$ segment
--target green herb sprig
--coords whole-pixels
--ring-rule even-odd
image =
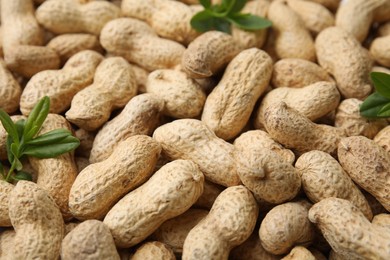
[[[231,24],[233,24],[239,28],[246,30],[258,30],[266,28],[271,26],[272,24],[269,20],[250,14],[244,14],[240,12],[245,5],[248,0],[223,0],[220,5],[211,5],[211,0],[198,0],[204,8],[204,10],[199,12],[193,16],[190,22],[192,27],[199,32],[203,32],[211,30],[216,30],[228,33],[230,33],[231,28]]]
[[[7,133],[8,133],[6,145],[8,160],[11,166],[7,174],[5,172],[3,167],[0,162],[0,171],[5,181],[10,182],[13,180],[31,180],[31,176],[29,173],[22,171],[23,167],[21,160],[22,157],[27,155],[39,158],[52,158],[73,150],[79,146],[80,142],[69,130],[63,129],[56,129],[41,135],[37,136],[49,112],[50,104],[50,99],[46,96],[37,103],[26,120],[22,119],[13,124],[13,122],[10,117],[4,110],[0,109],[0,120]]]
[[[370,75],[372,81],[375,87],[376,91],[372,94],[366,98],[360,107],[360,114],[365,117],[370,118],[385,118],[390,117],[390,74],[379,72],[372,72]]]

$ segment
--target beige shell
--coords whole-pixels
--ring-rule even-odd
[[[374,58],[375,61],[380,64],[386,67],[390,67],[390,53],[389,55],[390,49],[390,35],[386,35],[388,36],[380,37],[376,38],[372,43],[370,47],[370,52]]]
[[[297,159],[295,166],[302,178],[302,186],[307,197],[314,203],[316,203],[328,197],[335,197],[348,200],[363,212],[367,219],[371,220],[373,216],[369,205],[366,199],[362,193],[343,169],[335,158],[324,152],[314,150],[303,154]]]
[[[353,35],[337,27],[329,27],[321,32],[317,37],[315,43],[316,51],[319,65],[322,67],[336,79],[338,89],[345,98],[352,98],[363,99],[371,93],[372,88],[369,82],[369,76],[372,66],[372,60],[368,53],[353,36]]]
[[[136,250],[134,254],[131,258],[131,260],[154,260],[158,259],[167,260],[175,260],[176,258],[171,248],[163,243],[156,241],[150,241],[152,242],[147,242],[143,244]]]
[[[62,242],[61,255],[61,259],[65,260],[82,259],[89,260],[96,259],[119,260],[120,258],[115,246],[115,244],[109,229],[100,221],[96,220],[88,220],[81,223],[65,236]]]
[[[272,61],[269,55],[265,52],[256,48],[252,48],[240,52],[228,65],[221,80],[208,96],[205,103],[201,119],[210,129],[214,131],[217,136],[225,140],[231,139],[238,135],[247,123],[257,100],[264,93],[268,86],[272,73]]]
[[[195,226],[189,233],[185,240],[183,249],[182,260],[199,259],[227,259],[231,249],[245,241],[253,233],[258,215],[258,206],[251,192],[242,185],[227,188],[219,195],[210,211],[208,215]]]
[[[245,242],[238,246],[233,249],[229,255],[229,259],[234,260],[248,259],[255,260],[280,260],[280,257],[272,254],[266,251],[261,244],[261,242],[259,236],[255,231]]]
[[[183,213],[191,207],[203,192],[204,177],[196,164],[191,161],[185,160],[176,160],[165,165],[156,172],[152,176],[147,182],[121,199],[108,213],[104,219],[104,223],[108,226],[114,238],[117,247],[122,248],[130,247],[139,243],[155,231],[162,223]]]
[[[314,225],[308,220],[308,212],[311,204],[304,200],[296,202],[289,202],[275,206],[271,211],[269,211],[261,223],[259,231],[260,239],[263,247],[269,252],[277,255],[287,253],[296,245],[307,245],[314,241]]]
[[[390,209],[390,195],[389,191],[390,187],[390,155],[381,147],[373,141],[363,136],[352,136],[341,140],[338,147],[338,156],[340,164],[352,179],[356,183],[365,190],[370,193],[389,211]]]
[[[11,255],[13,250],[13,244],[16,233],[13,229],[8,229],[0,232],[0,259],[11,259]]]
[[[201,121],[194,119],[180,119],[163,125],[157,128],[154,132],[153,136],[157,141],[161,143],[163,149],[163,153],[172,159],[180,159],[191,160],[198,164],[201,170],[209,181],[225,186],[232,186],[240,184],[240,180],[237,174],[236,166],[234,156],[234,146],[227,142],[219,138]]]
[[[101,219],[120,198],[146,181],[151,175],[161,151],[161,147],[155,140],[150,137],[142,135],[137,135],[120,142],[111,155],[106,160],[87,166],[84,170],[79,173],[70,191],[69,198],[69,207],[74,216],[79,219]]]
[[[51,197],[41,188],[35,183],[28,181],[19,181],[9,196],[9,214],[12,225],[16,232],[14,240],[11,259],[56,259],[59,257],[61,244],[64,234],[64,224],[61,213],[58,207]]]
[[[338,8],[340,1],[341,0],[308,0],[310,1],[318,3],[324,6],[332,11],[334,11]]]
[[[8,205],[9,199],[9,195],[14,187],[12,184],[5,181],[0,176],[0,227],[5,227],[12,226],[11,223],[9,216],[9,209]]]
[[[204,185],[204,189],[202,194],[199,198],[195,203],[194,206],[210,210],[212,206],[213,205],[215,200],[224,189],[225,187],[216,184],[205,180]]]
[[[290,251],[291,252],[280,260],[316,260],[316,258],[309,250],[304,247],[300,246],[296,246]]]
[[[383,148],[390,154],[390,126],[387,126],[384,128],[376,134],[373,140],[379,145]]]
[[[120,114],[115,117],[104,125],[103,126],[96,135],[94,140],[89,159],[92,164],[107,159],[121,140],[122,141],[134,135],[151,135],[156,127],[158,126],[161,113],[164,107],[164,102],[156,96],[152,94],[143,94],[136,96],[130,100]]]
[[[87,131],[83,129],[79,128],[81,129],[77,129],[74,133],[76,138],[77,137],[79,139],[80,143],[79,147],[77,147],[75,151],[76,155],[81,156],[88,158],[90,154],[90,152],[92,148],[93,142],[95,138],[95,133],[93,132]]]
[[[379,227],[371,224],[359,209],[352,205],[349,201],[337,198],[328,198],[315,204],[309,211],[309,218],[321,231],[326,239],[332,247],[338,254],[342,254],[347,259],[379,259],[383,260],[388,259],[390,252],[390,234]]]
[[[7,68],[4,60],[0,59],[0,98],[1,96],[0,103],[0,108],[6,112],[10,114],[16,111],[19,107],[19,102],[22,91],[20,84],[16,81],[14,77],[11,73]]]
[[[390,214],[383,213],[375,216],[372,221],[372,224],[376,225],[384,229],[388,229],[387,230],[388,233],[390,230]]]

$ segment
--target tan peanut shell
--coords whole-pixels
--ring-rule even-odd
[[[229,253],[232,248],[244,242],[253,233],[258,215],[258,206],[251,192],[243,186],[239,185],[225,189],[218,197],[215,202],[208,215],[202,220],[191,230],[186,238],[184,243],[182,260],[198,259],[228,259]]]
[[[20,109],[24,115],[28,115],[39,100],[45,96],[49,96],[51,102],[50,107],[50,113],[60,113],[66,110],[70,105],[72,99],[77,92],[86,87],[92,83],[94,73],[96,68],[103,58],[98,52],[87,50],[76,54],[70,58],[61,70],[51,70],[43,71],[35,75],[31,79],[23,90],[20,102]]]
[[[287,58],[277,61],[274,66],[271,82],[273,87],[277,88],[282,87],[301,88],[315,83],[320,81],[324,81],[335,82],[325,70],[315,63],[302,59]]]
[[[109,158],[103,161],[89,165],[82,171],[78,175],[70,191],[69,200],[69,207],[74,216],[80,220],[87,219],[101,219],[120,198],[146,181],[152,173],[161,151],[161,147],[155,140],[150,137],[141,135],[137,135],[129,138],[119,143]]]
[[[121,56],[130,62],[134,63],[148,70],[152,71],[158,69],[172,68],[177,65],[180,64],[182,56],[185,50],[184,46],[174,41],[158,37],[157,35],[149,25],[144,22],[130,18],[120,18],[109,22],[105,25],[101,32],[100,41],[102,45],[107,52],[117,56]]]
[[[265,95],[261,102],[254,121],[256,128],[263,128],[264,120],[264,115],[267,108],[282,101],[286,103],[291,108],[295,109],[300,113],[312,121],[314,121],[324,116],[330,112],[336,109],[340,101],[340,94],[335,84],[331,82],[321,81],[301,88],[280,87],[272,90]]]
[[[102,259],[119,260],[120,258],[110,231],[101,221],[95,220],[86,220],[78,225],[69,233],[65,237],[62,242],[61,255],[61,259],[65,260],[82,259],[90,260],[95,259]]]
[[[9,208],[8,203],[9,199],[9,195],[14,187],[12,184],[7,182],[1,178],[0,179],[0,227],[5,227],[12,226],[11,223],[9,216]]]
[[[298,58],[312,61],[316,60],[316,56],[313,39],[309,32],[306,28],[302,20],[291,8],[287,6],[285,0],[279,0],[271,2],[268,12],[268,17],[272,22],[272,28],[275,32],[275,48],[276,54],[280,59],[287,58]]]
[[[237,44],[231,35],[218,31],[209,31],[199,36],[189,44],[182,57],[181,64],[184,71],[192,78],[206,78],[215,74],[221,70],[241,51],[241,47]]]
[[[208,96],[205,103],[201,119],[210,129],[214,131],[217,136],[225,140],[231,139],[238,135],[247,123],[257,100],[267,89],[272,73],[272,60],[269,55],[265,52],[256,48],[252,48],[240,52],[228,65],[221,80]]]
[[[118,18],[120,15],[120,9],[113,4],[107,1],[93,1],[82,5],[74,1],[46,1],[36,9],[36,17],[39,23],[48,30],[56,34],[75,33],[90,33],[98,36],[104,25],[109,21]]]
[[[47,46],[55,50],[58,54],[60,58],[62,63],[64,63],[72,56],[78,52],[85,50],[92,50],[100,53],[104,52],[102,48],[96,35],[89,34],[85,34],[79,33],[77,34],[65,34],[57,36],[51,39]]]
[[[197,207],[204,208],[210,210],[215,200],[224,189],[224,187],[208,181],[204,181],[204,187],[202,195],[199,198],[195,203],[194,206]]]
[[[309,250],[304,247],[300,246],[296,246],[290,251],[291,252],[280,260],[316,260],[316,258]]]
[[[389,1],[385,1],[385,3],[381,5],[374,10],[373,19],[374,22],[383,23],[389,22],[390,18],[390,3]]]
[[[121,7],[122,12],[124,16],[131,17],[141,20],[145,21],[150,19],[155,8],[154,6],[155,0],[146,0],[142,1],[132,0],[122,0]]]
[[[84,168],[85,168],[92,163],[89,162],[89,159],[85,157],[78,156],[76,158],[75,156],[75,161],[77,168],[79,174]]]
[[[373,139],[373,140],[390,154],[390,126],[387,126],[377,133]]]
[[[362,193],[343,169],[337,161],[337,160],[325,152],[314,150],[303,154],[297,159],[295,166],[301,176],[303,188],[307,197],[314,203],[316,203],[328,197],[335,197],[348,200],[363,212],[367,219],[371,220],[373,216],[371,209],[366,199]]]
[[[79,128],[74,133],[76,138],[77,137],[79,139],[80,143],[80,145],[76,148],[75,153],[76,155],[81,156],[88,158],[90,154],[95,136],[95,133],[93,132],[87,131],[83,129]]]
[[[287,148],[292,149],[300,153],[307,152],[313,150],[318,150],[326,152],[332,155],[336,154],[337,146],[341,138],[345,137],[344,130],[327,125],[315,124],[306,117],[293,108],[288,107],[286,103],[280,101],[280,103],[272,105],[265,111],[264,118],[264,125],[271,138],[278,142]]]
[[[327,27],[334,26],[335,20],[333,14],[325,7],[317,3],[308,1],[300,0],[287,0],[287,3],[290,8],[299,15],[305,25],[307,29],[316,34],[317,34]]]
[[[253,48],[253,47],[260,48],[264,45],[267,35],[267,29],[265,29],[254,31],[248,31],[240,29],[236,26],[232,26],[231,30],[232,30],[231,34],[237,43],[244,49]],[[244,13],[248,13],[262,17],[266,17],[268,10],[270,4],[268,0],[257,0],[253,1],[248,1],[240,12]]]
[[[256,230],[244,243],[234,248],[229,255],[229,259],[234,260],[246,259],[257,260],[280,260],[280,257],[272,254],[266,251],[261,244],[260,238],[259,237]]]
[[[153,233],[152,238],[167,245],[176,253],[182,253],[184,243],[185,239],[192,228],[194,228],[202,219],[206,217],[209,212],[207,210],[199,209],[194,209],[190,208],[189,210],[182,214],[174,218],[170,219],[165,222]]]
[[[191,207],[203,192],[204,176],[196,164],[191,161],[185,160],[176,160],[165,165],[156,172],[152,176],[147,182],[121,199],[108,213],[103,221],[109,228],[114,238],[117,247],[121,248],[126,247],[130,247],[139,243],[155,231],[162,223],[183,213]]]
[[[26,77],[30,77],[37,73],[37,72],[49,69],[56,69],[59,67],[60,63],[59,57],[55,51],[47,47],[43,47],[44,41],[44,36],[43,31],[38,24],[34,14],[35,11],[32,0],[14,0],[10,1],[6,0],[1,0],[1,9],[2,41],[5,62],[10,70],[18,73]]]
[[[309,1],[318,3],[326,7],[332,11],[334,11],[338,8],[339,4],[342,1],[340,0],[309,0]]]
[[[370,52],[374,58],[375,61],[382,65],[386,67],[390,67],[390,53],[389,55],[390,49],[390,35],[387,35],[387,36],[375,38],[370,47]]]
[[[137,83],[139,93],[145,93],[146,91],[146,84],[149,73],[150,72],[141,67],[137,65],[129,63],[134,73],[136,83]]]
[[[34,183],[29,181],[19,181],[9,196],[9,214],[11,221],[16,233],[13,243],[13,250],[11,259],[56,259],[59,257],[61,244],[64,234],[64,224],[60,210],[56,204],[47,192]]]
[[[15,229],[8,229],[0,232],[0,259],[11,259],[11,256],[13,248],[13,244],[16,233],[14,230]]]
[[[29,161],[32,167],[37,174],[37,184],[46,191],[51,196],[58,206],[65,220],[68,220],[72,218],[72,214],[70,213],[68,205],[70,189],[77,175],[78,171],[74,159],[74,155],[72,151],[53,158],[40,159],[35,157],[30,156]],[[70,125],[63,116],[56,114],[49,114],[46,119],[41,129],[38,134],[41,135],[55,129],[65,129],[71,131],[72,129]]]
[[[262,220],[259,232],[260,239],[263,247],[269,252],[276,255],[287,253],[296,245],[306,245],[312,243],[314,238],[314,225],[308,220],[308,211],[311,206],[311,204],[303,200],[296,202],[290,202],[278,205],[268,212],[264,219]]]
[[[104,125],[103,126],[96,135],[94,140],[89,159],[91,163],[99,162],[108,158],[119,142],[135,135],[151,135],[155,128],[158,126],[161,113],[164,107],[163,101],[153,94],[143,94],[136,96],[130,100],[120,114],[115,117]]]
[[[384,229],[387,229],[387,231],[390,231],[390,214],[386,213],[382,213],[375,216],[372,220],[372,224],[376,225]]]
[[[162,145],[163,153],[172,159],[180,159],[191,160],[198,164],[201,170],[209,181],[225,186],[232,186],[240,184],[240,180],[237,174],[236,166],[234,156],[234,146],[227,142],[219,138],[201,121],[194,119],[180,119],[163,125],[157,128],[154,132],[153,137]]]
[[[67,120],[81,128],[85,129],[89,131],[93,131],[101,127],[109,118],[112,111],[125,106],[131,98],[135,96],[137,92],[137,86],[135,81],[135,77],[128,62],[123,57],[111,57],[102,61],[96,69],[93,84],[81,90],[73,97],[70,108],[65,115]]]
[[[10,114],[16,111],[19,107],[19,102],[22,91],[20,84],[16,81],[14,77],[11,73],[7,68],[4,60],[0,59],[0,95],[1,99],[0,100],[0,108],[6,112]]]
[[[390,252],[390,235],[381,228],[370,223],[360,210],[353,205],[349,201],[337,198],[328,198],[315,204],[309,211],[309,218],[321,231],[335,252],[342,255],[348,259],[379,259],[383,260],[388,259]]]
[[[171,248],[163,243],[156,241],[150,241],[152,242],[147,242],[143,244],[136,250],[134,254],[131,258],[133,260],[153,260],[157,259],[170,260],[175,260],[176,258]]]
[[[207,97],[197,82],[182,71],[176,70],[169,70],[155,70],[149,74],[146,85],[146,91],[149,93],[153,93],[163,100],[165,104],[164,114],[176,118],[193,118],[199,116],[202,110]]]
[[[354,136],[361,135],[365,136],[370,139],[374,138],[377,133],[383,128],[388,125],[387,121],[384,119],[368,119],[360,115],[360,107],[363,101],[353,98],[349,98],[342,101],[337,108],[335,116],[335,121],[334,125],[340,128],[345,129],[347,136]]]
[[[366,38],[369,32],[374,16],[374,10],[379,7],[385,4],[388,0],[368,0],[370,1],[362,0],[355,0],[351,1],[343,1],[340,5],[337,11],[336,16],[336,26],[340,28],[354,36],[359,42],[363,42]]]
[[[288,163],[293,164],[295,160],[295,154],[290,150],[285,148],[281,145],[273,140],[267,132],[260,130],[251,130],[245,132],[235,139],[234,144],[235,147],[243,151],[248,150],[246,151],[251,151],[257,149],[263,149],[270,150],[274,152],[284,159]]]
[[[389,211],[390,209],[390,195],[389,191],[390,187],[390,155],[381,147],[373,141],[363,136],[352,136],[341,140],[338,147],[338,156],[340,164],[352,179],[356,183],[365,190],[370,193]]]
[[[390,21],[388,22],[387,22],[381,25],[378,29],[378,36],[385,36],[390,35]]]
[[[353,35],[337,27],[329,27],[321,32],[317,37],[315,43],[316,51],[319,64],[322,67],[336,79],[338,89],[345,98],[352,98],[363,99],[371,93],[372,88],[369,82],[369,73],[372,67],[372,61],[368,53],[353,36]]]

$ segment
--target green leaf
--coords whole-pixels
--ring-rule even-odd
[[[4,110],[0,109],[0,119],[3,126],[6,131],[12,138],[14,142],[18,143],[19,141],[19,136],[15,125],[10,117]]]
[[[383,96],[389,99],[390,99],[390,74],[379,72],[372,72],[371,74],[370,72],[371,80],[373,81],[376,91],[380,93]]]
[[[21,137],[23,134],[24,130],[25,120],[23,119],[19,119],[15,124],[18,134]]]
[[[25,142],[26,141],[31,140],[38,132],[39,131],[49,112],[50,106],[50,98],[47,96],[45,96],[36,104],[27,119],[25,125],[23,134]]]
[[[266,19],[256,16],[249,14],[236,14],[228,17],[229,21],[231,22],[238,27],[245,30],[257,30],[264,29],[268,27],[272,26],[272,22]]]
[[[383,96],[377,92],[374,92],[374,93],[367,97],[361,105],[360,108],[360,114],[365,117],[370,118],[375,118],[384,117],[379,115],[380,112],[383,107],[390,103],[390,99],[387,98]]]
[[[0,173],[3,177],[5,180],[6,176],[4,170],[3,164],[0,162]]]
[[[231,25],[229,21],[225,19],[218,18],[214,18],[214,29],[219,31],[224,32],[229,34],[231,31]]]
[[[77,138],[72,136],[68,136],[57,143],[39,146],[33,145],[26,145],[25,150],[24,148],[23,154],[39,158],[53,158],[65,153],[66,153],[75,149],[79,146],[80,142]]]
[[[380,109],[380,110],[377,115],[380,117],[390,117],[390,103],[389,103],[385,105]]]
[[[13,144],[13,140],[11,136],[9,134],[7,138],[6,145],[7,155],[9,163],[12,163],[14,159],[14,156],[11,150],[11,145]]]
[[[51,144],[59,142],[67,137],[72,135],[72,134],[69,130],[63,129],[56,129],[51,131],[50,131],[37,137],[32,140],[29,141],[25,144],[30,145],[44,145]]]
[[[30,173],[23,171],[19,171],[14,175],[12,177],[13,179],[19,181],[19,180],[23,180],[32,181],[32,175]]]
[[[13,143],[11,145],[11,151],[14,157],[13,160],[12,164],[15,164],[15,169],[20,170],[23,168],[23,167],[19,159],[20,155],[19,146],[17,144]]]
[[[214,18],[210,12],[206,10],[199,12],[193,16],[190,22],[191,26],[196,30],[200,32],[205,32],[211,30],[212,30],[215,28],[214,23]]]
[[[233,1],[233,2],[230,7],[229,5],[228,13],[231,14],[237,13],[239,12],[243,9],[246,4],[247,0],[239,0],[237,1]]]
[[[200,4],[206,9],[210,8],[211,4],[211,0],[199,0]]]

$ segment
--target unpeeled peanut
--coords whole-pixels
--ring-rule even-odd
[[[157,259],[170,260],[175,260],[176,258],[171,248],[163,243],[157,241],[153,241],[151,242],[147,242],[143,244],[139,247],[131,258],[133,260],[153,260]]]
[[[71,188],[69,196],[69,206],[70,210],[75,217],[79,219],[101,219],[120,198],[146,181],[152,173],[161,151],[160,145],[150,137],[141,135],[137,135],[120,142],[111,155],[105,160],[98,163],[91,164],[81,171],[77,177]]]
[[[16,111],[19,107],[19,102],[22,89],[21,87],[7,68],[5,62],[0,58],[0,97],[1,95],[0,103],[0,107],[6,112],[10,114]]]
[[[0,227],[4,227],[11,226],[11,222],[9,216],[9,206],[8,208],[9,195],[14,187],[12,184],[7,182],[0,177]]]
[[[191,161],[185,160],[176,160],[165,165],[161,168],[145,183],[140,187],[129,193],[124,197],[109,211],[104,219],[104,223],[108,226],[114,238],[117,247],[130,247],[139,243],[155,231],[162,223],[187,211],[195,202],[203,192],[204,176],[196,164]]]
[[[224,189],[224,187],[208,181],[205,181],[204,186],[203,193],[195,203],[194,206],[197,207],[206,209],[210,210],[215,200]]]
[[[387,126],[384,128],[376,134],[373,140],[378,144],[390,154],[390,126]]]
[[[219,195],[210,211],[208,215],[195,226],[189,233],[184,242],[182,260],[196,259],[228,259],[229,253],[232,248],[244,242],[250,236],[254,229],[258,215],[258,206],[253,196],[248,189],[241,185],[227,188]]]
[[[0,259],[11,259],[11,254],[12,254],[14,238],[16,234],[16,232],[12,229],[7,229],[9,230],[4,230],[0,232]]]
[[[302,246],[296,246],[290,251],[291,252],[280,260],[316,260],[316,258],[309,250]]]
[[[28,115],[39,100],[45,96],[49,96],[51,102],[50,107],[50,113],[60,113],[66,110],[70,105],[72,99],[77,92],[91,84],[96,68],[103,58],[98,52],[87,50],[76,54],[70,58],[61,70],[49,70],[38,73],[31,79],[23,90],[20,102],[20,109],[24,115]]]
[[[387,35],[387,36],[375,38],[370,47],[370,52],[374,58],[375,61],[382,65],[386,67],[390,67],[390,39],[390,35]]]
[[[229,259],[236,260],[244,259],[259,260],[280,260],[280,257],[272,254],[266,251],[261,244],[261,242],[257,232],[254,232],[246,241],[232,250],[229,256]]]
[[[240,52],[228,65],[221,80],[208,96],[204,106],[201,120],[219,137],[225,140],[231,139],[238,135],[247,123],[257,100],[267,89],[272,73],[272,60],[269,55],[265,52],[256,48],[252,48]]]

